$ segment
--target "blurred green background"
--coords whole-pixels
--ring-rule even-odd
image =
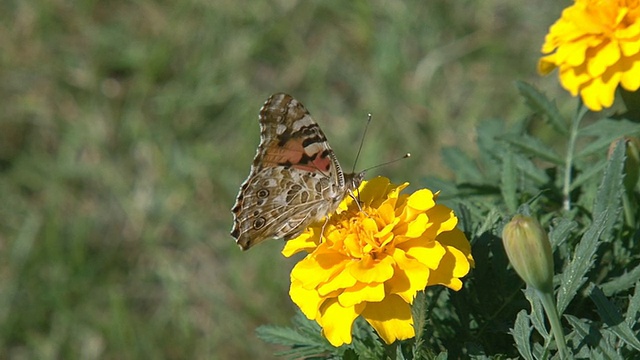
[[[270,93],[288,92],[304,103],[322,127],[346,170],[352,166],[368,112],[374,117],[358,166],[359,170],[411,152],[411,159],[370,172],[369,177],[382,173],[396,182],[410,181],[413,188],[427,185],[425,176],[452,177],[439,158],[440,148],[453,145],[469,153],[476,152],[474,126],[480,119],[497,117],[510,121],[527,115],[513,83],[516,79],[530,81],[548,93],[566,97],[553,77],[541,78],[534,71],[545,32],[569,2],[520,2],[504,0],[360,1],[199,1],[120,1],[6,0],[0,6],[0,359],[270,359],[278,349],[257,339],[254,328],[262,324],[288,325],[295,309],[288,296],[289,272],[296,260],[281,257],[282,241],[269,241],[243,254],[229,235],[232,222],[230,210],[241,182],[247,175],[259,140],[258,111]]]

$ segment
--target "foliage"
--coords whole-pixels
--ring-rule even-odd
[[[501,246],[500,235],[502,228],[514,213],[524,213],[541,219],[549,230],[555,256],[557,307],[563,318],[569,348],[575,357],[628,359],[640,353],[639,329],[636,325],[639,316],[640,252],[640,211],[637,178],[630,188],[624,187],[626,143],[618,138],[640,135],[640,124],[637,119],[588,117],[582,107],[570,120],[565,120],[552,101],[528,84],[519,83],[518,87],[534,114],[508,130],[500,120],[483,122],[478,127],[480,156],[475,159],[447,148],[442,153],[455,167],[456,184],[434,179],[424,179],[434,188],[442,187],[442,196],[458,207],[464,229],[472,243],[476,266],[460,292],[427,289],[427,295],[415,302],[417,338],[388,347],[380,358],[396,359],[471,358],[509,358],[520,355],[525,359],[559,358],[553,338],[544,317],[540,301],[531,288],[521,291],[524,285],[509,265]],[[548,144],[525,131],[533,122],[544,121],[567,138],[563,146]],[[356,349],[371,349],[360,339],[355,339],[353,344],[328,352],[324,358],[339,356],[347,358],[345,349],[353,350],[362,358],[369,358]],[[271,328],[262,328],[261,332],[266,340],[275,342]],[[303,353],[294,346],[286,355],[299,358]],[[355,331],[362,332],[366,324],[360,323]]]

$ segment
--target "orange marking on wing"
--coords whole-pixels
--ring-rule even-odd
[[[298,139],[291,139],[282,147],[276,144],[272,144],[266,151],[263,159],[263,163],[273,166],[288,162],[292,164],[298,163],[304,154],[304,149],[302,145],[302,140]]]
[[[265,152],[263,163],[266,166],[280,166],[286,164],[288,164],[294,168],[311,172],[318,171],[328,171],[331,165],[331,161],[329,157],[322,157],[320,153],[308,155],[306,154],[302,145],[303,139],[298,138],[296,139],[291,139],[284,144],[284,146],[279,146],[275,144],[271,145]],[[315,159],[311,162],[311,158],[315,155]]]

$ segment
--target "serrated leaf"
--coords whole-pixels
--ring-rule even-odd
[[[549,334],[545,326],[544,314],[544,310],[542,304],[538,295],[534,289],[528,286],[527,287],[524,292],[526,297],[530,304],[532,310],[529,316],[530,320],[534,327],[545,339],[545,341],[549,339]]]
[[[505,135],[500,138],[506,141],[511,145],[518,149],[526,155],[533,156],[548,161],[557,165],[563,165],[565,160],[547,145],[543,143],[539,139],[526,135]]]
[[[626,290],[630,288],[636,284],[640,279],[640,266],[636,266],[634,269],[617,277],[606,283],[599,285],[606,296],[610,296],[618,292]]]
[[[532,180],[538,184],[544,184],[548,183],[550,179],[546,172],[538,167],[528,158],[518,153],[513,154],[515,166],[524,173],[526,177]]]
[[[634,293],[629,302],[626,315],[625,316],[625,320],[628,325],[632,326],[636,324],[637,319],[637,315],[640,310],[640,283],[636,283]]]
[[[525,310],[521,310],[518,314],[514,324],[514,328],[510,332],[514,339],[517,348],[519,352],[525,359],[529,360],[533,360],[533,356],[531,352],[530,342],[531,328],[528,315]]]
[[[435,360],[447,360],[448,358],[448,352],[444,351],[445,352],[440,352],[435,358]]]
[[[579,130],[579,136],[594,136],[598,138],[592,141],[576,155],[576,158],[583,158],[597,152],[607,149],[612,142],[619,138],[626,136],[631,136],[640,134],[640,124],[635,123],[627,120],[619,120],[603,119]]]
[[[516,170],[512,153],[508,151],[503,154],[502,160],[501,192],[509,213],[514,213],[517,207],[516,184],[517,183],[516,176]]]
[[[571,191],[581,186],[586,182],[597,175],[603,174],[602,173],[607,164],[607,161],[601,161],[594,163],[589,163],[585,170],[578,174],[572,181],[570,188]]]
[[[310,344],[315,343],[292,328],[269,325],[261,325],[256,330],[257,336],[264,341],[274,344],[279,344],[288,346]]]
[[[593,264],[596,251],[603,233],[610,231],[618,216],[620,209],[619,203],[622,190],[622,172],[624,161],[624,147],[619,144],[616,148],[613,155],[609,160],[595,199],[593,213],[594,221],[589,227],[574,250],[574,257],[571,261],[562,275],[561,285],[558,291],[558,312],[563,315],[566,308],[586,280],[585,276]]]
[[[561,244],[566,241],[569,236],[573,230],[577,229],[577,223],[571,220],[563,218],[555,218],[549,233],[549,239],[553,249],[557,248]]]
[[[600,242],[599,239],[603,232],[601,225],[603,218],[598,222],[594,222],[583,236],[575,249],[573,258],[561,276],[561,285],[558,290],[557,301],[559,314],[563,314],[571,300],[575,297],[579,289],[586,281],[586,274],[593,264],[596,251]]]
[[[396,348],[395,359],[398,360],[406,360],[406,359],[402,351],[402,347],[398,344],[396,344]]]
[[[424,291],[419,291],[416,296],[413,304],[411,308],[413,317],[413,325],[415,332],[415,337],[416,343],[421,342],[423,333],[426,322],[426,303]]]
[[[567,134],[568,132],[566,121],[559,111],[555,103],[547,98],[546,96],[537,89],[529,84],[521,81],[517,81],[516,85],[520,93],[526,100],[532,110],[539,112],[546,116],[546,117],[554,128],[562,134]]]
[[[574,330],[572,334],[576,337],[574,343],[580,343],[585,342],[593,348],[588,354],[583,353],[582,350],[589,347],[581,347],[581,350],[580,354],[576,354],[576,357],[580,356],[582,358],[587,355],[587,358],[592,358],[598,356],[597,354],[602,354],[611,359],[616,359],[620,357],[612,346],[606,341],[604,336],[598,327],[591,323],[570,315],[565,315],[565,317]]]
[[[617,215],[621,210],[620,204],[624,188],[623,188],[625,152],[625,145],[623,141],[619,141],[614,151],[607,164],[604,176],[596,197],[593,210],[593,217],[598,218],[603,212],[610,212],[612,216],[605,217],[606,221],[603,224],[607,232],[612,228],[614,223],[617,219]]]
[[[596,306],[599,314],[603,321],[608,325],[610,330],[614,333],[627,344],[640,352],[640,340],[638,340],[631,329],[624,320],[617,307],[606,298],[600,288],[592,284],[588,294]]]
[[[540,344],[536,342],[536,343],[533,344],[532,353],[536,360],[546,360],[547,358],[547,350]]]
[[[458,182],[482,183],[484,179],[476,164],[465,154],[460,149],[453,147],[442,148],[441,154],[443,163],[449,168],[455,172],[456,180]]]
[[[499,153],[503,150],[503,147],[497,139],[501,136],[505,134],[505,124],[504,120],[498,119],[488,119],[480,122],[476,128],[479,153],[482,164],[487,173],[492,174],[499,174],[500,169],[495,160],[499,157]]]
[[[282,351],[275,354],[281,356],[288,356],[296,358],[305,357],[332,350],[334,351],[337,349],[331,347],[327,342],[317,338],[304,335],[291,328],[266,325],[256,328],[256,335],[262,340],[269,343],[286,346],[291,349]]]

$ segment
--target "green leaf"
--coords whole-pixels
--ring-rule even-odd
[[[396,342],[395,344],[396,348],[395,360],[407,360],[403,352],[402,351],[402,347],[400,343]]]
[[[574,330],[572,334],[575,338],[574,343],[580,343],[584,342],[586,343],[595,349],[586,354],[582,352],[579,354],[575,354],[576,358],[596,358],[598,353],[606,355],[607,359],[618,359],[620,357],[612,346],[607,342],[604,334],[594,324],[570,315],[565,315],[565,317]],[[587,346],[582,348],[581,350],[588,350]]]
[[[607,161],[601,161],[594,163],[592,162],[585,166],[586,168],[575,177],[572,181],[570,186],[570,190],[573,190],[581,186],[586,182],[597,175],[603,174],[602,173],[607,164]]]
[[[533,360],[533,356],[531,352],[530,342],[531,328],[528,315],[525,310],[521,310],[518,314],[514,323],[514,327],[510,332],[514,338],[515,344],[516,342],[516,347],[521,355],[528,360]]]
[[[619,120],[603,119],[579,130],[579,136],[589,136],[598,137],[594,141],[590,141],[588,145],[583,148],[576,156],[578,158],[583,158],[592,154],[608,148],[612,142],[619,138],[626,136],[631,136],[640,134],[640,124],[635,123],[627,120]]]
[[[564,313],[569,303],[577,293],[586,280],[585,276],[593,264],[596,251],[603,233],[608,233],[618,217],[620,210],[619,206],[622,187],[624,156],[624,147],[619,144],[616,148],[613,155],[609,160],[595,199],[593,214],[594,221],[589,227],[574,250],[575,255],[562,275],[561,285],[558,291],[558,310],[560,314]]]
[[[600,285],[605,295],[610,296],[618,292],[623,291],[632,287],[640,280],[640,265],[634,268],[634,269],[615,278],[606,283]]]
[[[548,161],[557,165],[561,165],[564,164],[564,159],[554,151],[547,145],[543,143],[538,139],[527,135],[504,135],[499,138],[508,142],[509,144],[523,152],[524,154],[529,155]]]
[[[635,336],[632,330],[624,320],[621,314],[614,304],[607,299],[600,288],[592,284],[589,290],[589,296],[595,304],[600,315],[603,321],[608,325],[610,330],[614,333],[627,344],[640,352],[640,341]]]
[[[413,317],[413,325],[415,332],[415,343],[417,344],[422,342],[422,338],[424,330],[426,323],[426,301],[424,291],[419,291],[416,296],[413,304],[411,309]]]
[[[459,182],[482,183],[484,179],[477,166],[468,156],[459,149],[454,147],[448,147],[442,149],[441,153],[443,162],[446,166],[455,171],[456,181]]]
[[[634,293],[630,300],[625,317],[625,321],[631,326],[635,325],[637,321],[637,315],[640,310],[640,283],[636,283]]]
[[[545,326],[545,319],[543,306],[538,294],[533,288],[527,286],[524,292],[526,297],[529,302],[531,306],[531,312],[529,316],[531,322],[536,330],[547,340],[548,340],[550,336]]]
[[[575,221],[563,218],[557,218],[553,220],[553,224],[549,232],[549,239],[553,249],[556,249],[560,245],[565,242],[570,235],[572,231],[576,229],[578,225]]]
[[[444,352],[439,353],[435,358],[434,360],[447,360],[448,358],[448,352],[444,351]]]
[[[527,103],[531,109],[546,116],[552,126],[562,134],[567,134],[568,132],[566,121],[559,111],[555,103],[547,98],[544,94],[530,84],[517,80],[516,85],[521,95],[525,98]]]
[[[600,216],[604,218],[603,226],[605,226],[605,231],[609,232],[617,218],[621,208],[620,204],[624,188],[623,183],[624,176],[625,146],[624,141],[619,141],[616,146],[614,152],[607,164],[607,168],[604,175],[596,197],[593,212],[593,217],[597,219]]]
[[[538,167],[528,158],[518,153],[512,153],[516,167],[524,173],[527,178],[532,179],[535,183],[540,184],[545,184],[549,182],[549,177],[545,171]]]
[[[502,161],[501,188],[502,195],[509,213],[514,213],[517,207],[516,184],[517,183],[516,176],[516,170],[514,162],[514,158],[511,152],[508,151],[503,154]]]
[[[320,328],[316,322],[308,320],[301,312],[297,312],[293,319],[295,328],[266,325],[261,326],[256,329],[257,336],[262,340],[269,343],[285,346],[291,348],[276,353],[276,355],[294,358],[302,358],[312,356],[321,353],[338,354],[345,350],[345,348],[334,348],[321,334]]]

